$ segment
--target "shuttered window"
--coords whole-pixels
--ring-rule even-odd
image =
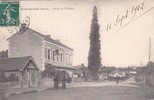
[[[48,50],[49,49],[45,48],[45,58],[48,59]]]
[[[50,53],[51,51],[52,50],[48,49],[48,59],[52,58],[51,57]]]

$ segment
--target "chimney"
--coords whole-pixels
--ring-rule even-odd
[[[27,27],[26,23],[22,23],[20,27],[20,32],[24,32],[27,28]]]

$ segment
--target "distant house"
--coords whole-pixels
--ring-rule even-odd
[[[29,28],[27,28],[23,25],[21,25],[21,27],[20,31],[13,35],[9,38],[8,39],[9,43],[8,56],[11,57],[16,57],[31,56],[35,59],[34,60],[38,66],[38,69],[39,67],[40,71],[44,71],[45,67],[50,64],[51,66],[62,67],[72,67],[72,63],[73,49],[72,49],[69,47],[60,42],[60,41],[52,39],[49,35],[44,35]]]
[[[73,67],[75,68],[74,74],[78,76],[79,77],[86,77],[88,73],[88,67],[83,64],[79,65]]]
[[[104,66],[106,67],[101,67],[98,74],[99,74],[99,78],[103,80],[105,80],[109,78],[109,76],[113,75],[112,74],[116,69],[116,67],[108,66]]]
[[[32,57],[28,56],[29,57],[24,57],[8,58],[0,59],[0,81],[6,83],[4,82],[15,83],[14,85],[18,87],[27,87],[25,88],[32,87],[36,87],[38,84],[38,74],[39,70]]]

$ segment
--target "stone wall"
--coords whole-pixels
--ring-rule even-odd
[[[39,36],[38,36],[34,34],[30,32],[32,31],[27,30],[27,31],[21,34],[17,34],[10,38],[9,41],[8,57],[10,58],[11,57],[16,57],[31,56],[33,57],[35,62],[40,70],[41,70],[45,69],[42,67],[44,67],[42,63],[43,63],[42,60],[42,52],[43,54],[42,46],[42,42]]]

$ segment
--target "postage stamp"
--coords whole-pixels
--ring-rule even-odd
[[[0,3],[0,26],[18,26],[19,24],[19,2],[4,2]]]

